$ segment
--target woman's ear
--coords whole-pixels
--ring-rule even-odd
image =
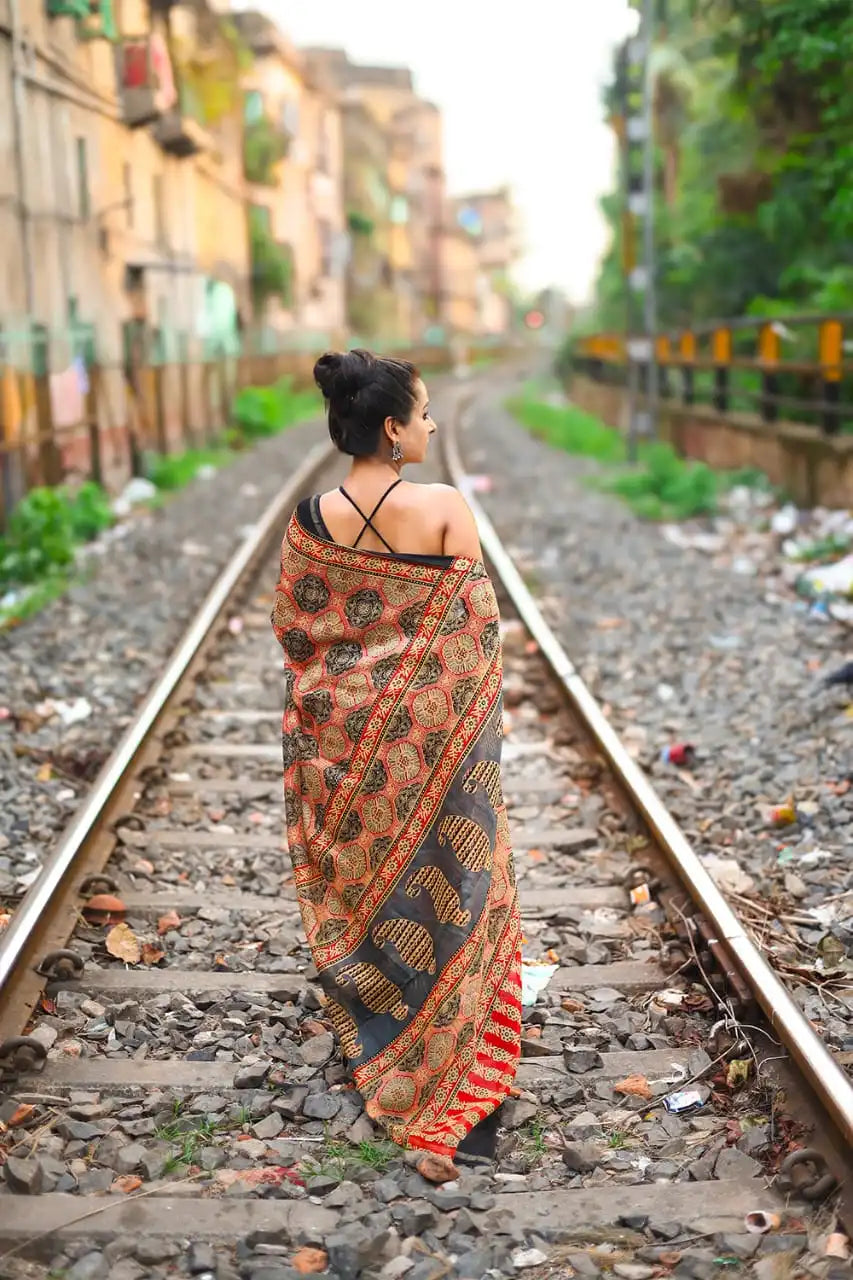
[[[386,438],[389,445],[392,445],[399,435],[399,424],[396,418],[392,417],[387,417],[383,425]]]

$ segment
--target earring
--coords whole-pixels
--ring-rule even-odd
[[[391,460],[396,463],[402,462],[403,458],[403,453],[399,443],[396,439],[393,442],[391,454]]]

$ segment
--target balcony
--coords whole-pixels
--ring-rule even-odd
[[[163,38],[158,33],[122,41],[116,53],[124,122],[131,128],[146,126],[156,121],[176,103],[177,96],[169,53]]]
[[[153,132],[156,141],[167,152],[180,158],[186,158],[207,151],[213,150],[213,139],[200,122],[201,114],[190,91],[182,85],[178,97],[178,102],[160,115],[155,124]]]

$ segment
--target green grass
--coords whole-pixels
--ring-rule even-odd
[[[200,469],[204,467],[213,467],[217,469],[229,463],[233,458],[233,453],[228,448],[212,448],[190,449],[180,453],[163,455],[150,453],[145,456],[145,472],[147,477],[159,490],[168,492],[179,490],[195,479]]]
[[[653,521],[680,520],[715,514],[725,493],[736,485],[770,488],[764,474],[752,469],[730,472],[716,471],[703,462],[685,460],[668,444],[660,442],[640,443],[637,464],[629,467],[625,440],[618,431],[607,426],[597,418],[571,405],[556,405],[543,401],[532,384],[527,384],[519,395],[508,401],[508,409],[535,436],[553,447],[574,455],[589,458],[600,464],[601,472],[587,482],[622,498],[639,517]]]
[[[400,1154],[399,1147],[390,1142],[365,1140],[355,1145],[327,1136],[322,1149],[316,1157],[308,1157],[300,1163],[301,1170],[306,1177],[323,1175],[343,1180],[352,1169],[366,1166],[381,1172]]]

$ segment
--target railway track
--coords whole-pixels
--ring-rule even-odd
[[[481,525],[486,556],[502,591],[506,694],[504,784],[513,832],[527,954],[529,979],[548,982],[526,1012],[523,1055],[495,1172],[463,1169],[459,1183],[436,1189],[374,1131],[347,1083],[315,985],[282,843],[280,733],[281,663],[268,621],[280,533],[297,498],[340,479],[340,463],[320,447],[289,482],[219,581],[74,823],[18,909],[0,944],[3,1180],[0,1196],[0,1276],[50,1273],[76,1280],[186,1274],[276,1280],[324,1268],[347,1280],[363,1275],[438,1280],[450,1274],[618,1275],[633,1280],[672,1273],[704,1280],[725,1270],[823,1275],[826,1240],[837,1254],[853,1124],[849,1083],[774,980],[555,642],[485,517]],[[445,457],[453,479],[465,483],[451,432]],[[461,410],[458,391],[443,408],[447,419]]]

